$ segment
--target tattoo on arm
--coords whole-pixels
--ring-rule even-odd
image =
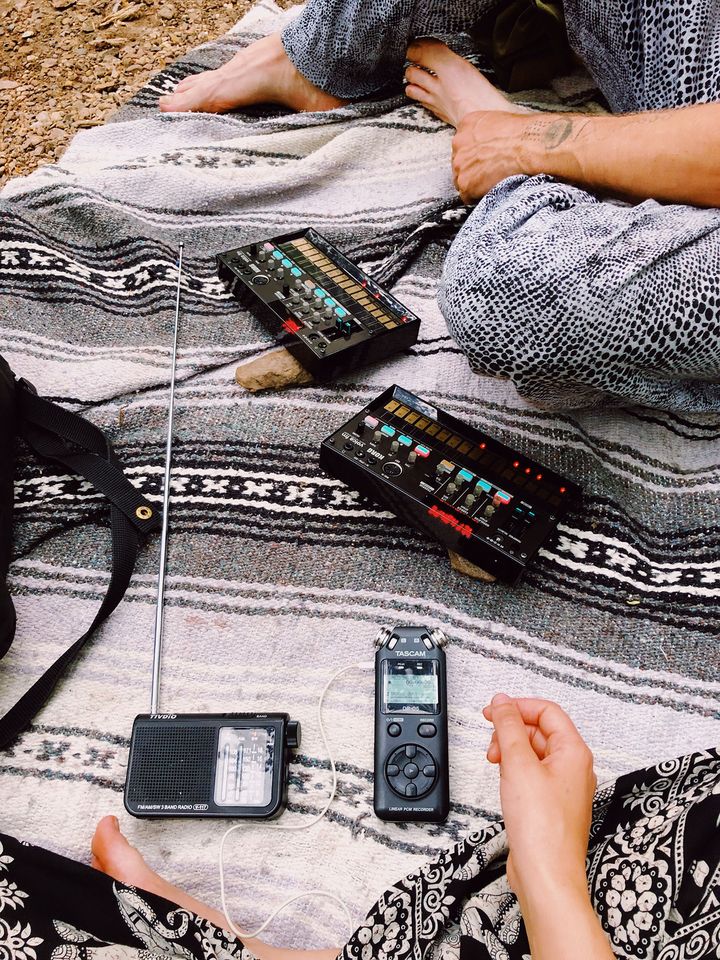
[[[563,117],[555,119],[539,119],[527,126],[524,135],[524,139],[531,140],[539,143],[548,151],[555,150],[569,139],[579,134],[588,121],[583,118],[576,118]]]

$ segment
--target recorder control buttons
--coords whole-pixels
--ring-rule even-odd
[[[388,726],[387,731],[388,735],[392,737],[396,737],[400,735],[402,731],[402,729],[400,725],[396,723],[392,723]]]
[[[394,792],[400,797],[421,798],[427,794],[434,786],[437,774],[437,770],[434,759],[426,748],[411,744],[399,747],[392,751],[387,760],[385,771],[387,781]]]
[[[435,725],[431,723],[424,723],[419,725],[418,729],[418,733],[420,737],[427,738],[434,737],[437,731]]]

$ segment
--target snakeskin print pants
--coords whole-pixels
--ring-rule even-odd
[[[453,243],[445,267],[439,301],[450,330],[476,372],[511,379],[525,399],[546,407],[577,407],[602,403],[638,404],[680,411],[720,411],[720,211],[646,201],[632,206],[609,202],[547,176],[515,176],[500,183],[476,207]],[[720,0],[564,0],[569,42],[587,66],[614,112],[646,111],[720,100]],[[401,80],[407,45],[416,36],[436,36],[461,50],[460,39],[497,0],[309,0],[303,12],[283,33],[284,47],[299,70],[319,88],[342,98],[359,98]]]

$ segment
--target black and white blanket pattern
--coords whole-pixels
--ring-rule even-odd
[[[496,691],[543,694],[564,704],[593,748],[601,781],[717,742],[720,725],[718,662],[720,423],[715,416],[680,416],[641,409],[565,414],[541,412],[520,401],[510,385],[473,376],[440,317],[435,297],[442,260],[463,212],[457,205],[448,164],[451,131],[400,97],[317,115],[254,111],[226,116],[158,115],[155,100],[183,75],[222,61],[287,16],[263,0],[234,33],[161,72],[109,125],[79,134],[60,163],[8,184],[0,196],[0,348],[16,372],[108,430],[131,477],[154,497],[160,495],[177,245],[186,242],[162,705],[177,710],[291,709],[304,725],[304,745],[293,765],[288,818],[310,818],[323,805],[330,777],[313,716],[317,697],[336,662],[368,659],[377,626],[403,621],[442,627],[449,635],[452,812],[445,826],[385,825],[373,817],[371,676],[338,683],[327,699],[327,719],[339,764],[339,795],[322,825],[287,840],[256,826],[235,839],[236,869],[229,869],[230,898],[239,923],[263,919],[272,904],[311,885],[334,890],[363,913],[384,888],[462,836],[499,819],[496,773],[480,760],[489,734],[478,709]],[[317,447],[329,429],[393,381],[400,383],[584,484],[586,497],[520,587],[487,586],[452,575],[442,551],[320,472]],[[235,362],[267,348],[269,336],[225,292],[215,276],[213,254],[240,242],[312,224],[370,270],[390,278],[395,294],[424,319],[420,340],[407,354],[329,385],[255,397],[244,393],[232,381]],[[1,758],[4,830],[84,860],[94,822],[105,812],[120,814],[131,718],[148,707],[157,541],[146,548],[126,599],[30,730]],[[2,705],[8,706],[91,619],[107,581],[109,538],[106,504],[77,480],[23,458],[18,476],[13,590],[19,615],[18,640],[2,666]],[[130,822],[122,823],[154,866],[204,900],[217,901],[216,849],[223,825]],[[320,905],[277,920],[275,939],[300,946],[342,940],[346,932],[332,908]]]

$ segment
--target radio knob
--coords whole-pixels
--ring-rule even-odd
[[[376,444],[380,443],[382,439],[382,435],[380,431],[376,430],[373,435],[373,440]]]
[[[496,511],[496,509],[491,503],[484,509],[484,517],[488,518],[492,517]]]
[[[417,456],[416,452],[415,451],[411,451],[408,455],[408,463],[412,465],[416,462]]]
[[[289,749],[298,749],[301,744],[301,727],[299,721],[288,721],[286,728],[286,744]]]
[[[448,485],[446,490],[447,494],[451,496],[451,495],[455,494],[457,490],[457,486],[454,482],[450,482]]]
[[[465,497],[464,504],[467,507],[471,507],[475,502],[475,495],[469,494]]]
[[[397,452],[399,448],[399,444],[397,440],[393,440],[391,444],[391,450],[393,453]]]
[[[257,259],[262,262],[266,261],[268,257],[268,254],[266,250],[262,249],[257,253]]]

